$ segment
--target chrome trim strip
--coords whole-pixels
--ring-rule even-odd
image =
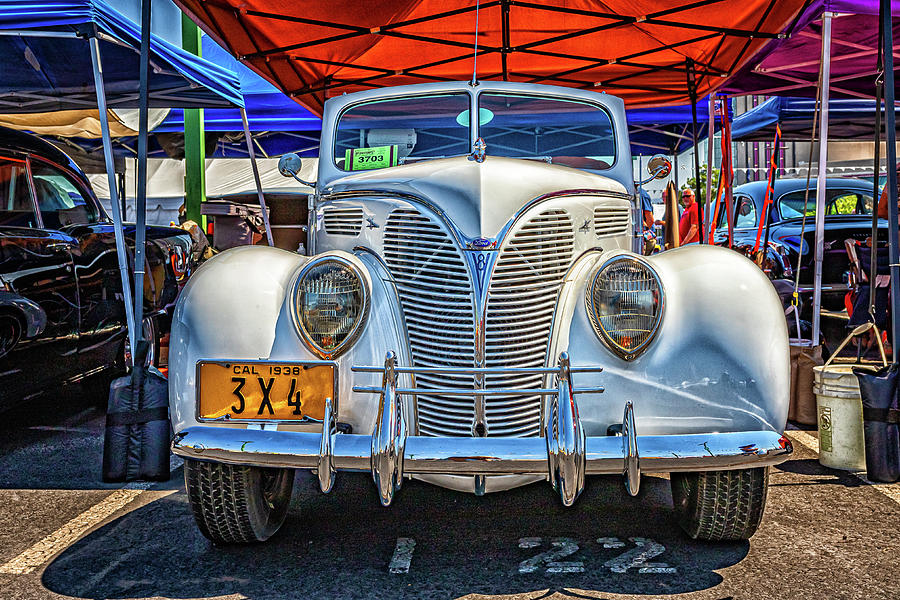
[[[520,388],[498,389],[487,389],[477,388],[473,390],[452,388],[395,388],[394,393],[402,395],[412,395],[417,394],[459,396],[473,396],[477,397],[490,396],[521,395],[539,395],[543,396],[556,395],[560,392],[558,388]],[[379,394],[383,393],[383,388],[371,386],[354,386],[352,391],[360,393],[372,393]],[[572,388],[571,393],[602,393],[606,390],[602,387],[594,387],[590,388]]]
[[[480,368],[430,367],[411,366],[409,367],[395,367],[395,373],[407,373],[460,374],[473,374],[477,373],[494,374],[559,374],[559,367],[484,367]],[[604,367],[596,366],[577,366],[569,368],[569,372],[574,373],[602,372]],[[351,372],[369,372],[380,373],[384,371],[384,367],[374,366],[351,366]]]

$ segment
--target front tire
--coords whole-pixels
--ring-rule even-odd
[[[218,544],[242,544],[265,541],[278,531],[285,519],[291,499],[294,475],[294,470],[231,465],[185,459],[184,470],[186,487],[192,511],[198,526],[205,537]]]
[[[757,530],[762,519],[766,503],[768,479],[768,467],[736,470],[689,473],[672,473],[670,478],[673,500],[680,526],[691,538],[707,541],[732,541],[749,539]]]

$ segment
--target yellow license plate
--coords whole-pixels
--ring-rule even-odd
[[[334,399],[335,387],[335,373],[333,364],[311,364],[264,362],[221,361],[217,362],[199,362],[198,367],[198,415],[199,419],[274,420],[323,420],[325,399],[329,397]]]

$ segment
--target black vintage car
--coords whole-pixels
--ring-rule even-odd
[[[0,127],[0,409],[25,400],[49,388],[121,367],[126,347],[124,303],[112,223],[99,204],[84,173],[64,152],[34,136]],[[179,228],[147,227],[144,331],[157,349],[159,337],[169,330],[170,320],[168,312],[190,270],[191,237]],[[126,224],[125,235],[133,261],[134,225]]]
[[[815,232],[816,180],[811,180],[807,199],[806,178],[776,180],[769,210],[768,225],[762,228],[759,246],[764,247],[768,228],[768,247],[763,267],[771,279],[795,279],[798,252],[801,256],[799,281],[801,298],[810,299],[813,288]],[[822,283],[823,287],[822,302],[824,309],[842,310],[847,291],[850,260],[844,243],[849,239],[863,244],[871,236],[873,197],[873,184],[862,180],[829,178],[826,182],[824,249]],[[758,181],[735,187],[733,204],[734,248],[752,258],[763,210],[767,181]],[[719,211],[714,241],[718,245],[728,245],[728,234],[724,208]],[[879,220],[879,247],[887,243],[887,221]],[[807,216],[804,231],[803,226],[804,211]],[[807,312],[811,305],[806,301]]]

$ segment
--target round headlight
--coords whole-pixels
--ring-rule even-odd
[[[369,293],[364,279],[351,262],[338,257],[329,257],[312,261],[301,271],[296,285],[294,297],[294,313],[297,326],[304,340],[313,351],[323,358],[333,358],[352,343],[360,331],[368,310]]]
[[[662,286],[656,272],[642,260],[627,256],[620,256],[609,260],[601,267],[587,288],[586,301],[588,315],[599,337],[617,354],[626,360],[635,359],[652,341],[660,322],[664,302]]]

